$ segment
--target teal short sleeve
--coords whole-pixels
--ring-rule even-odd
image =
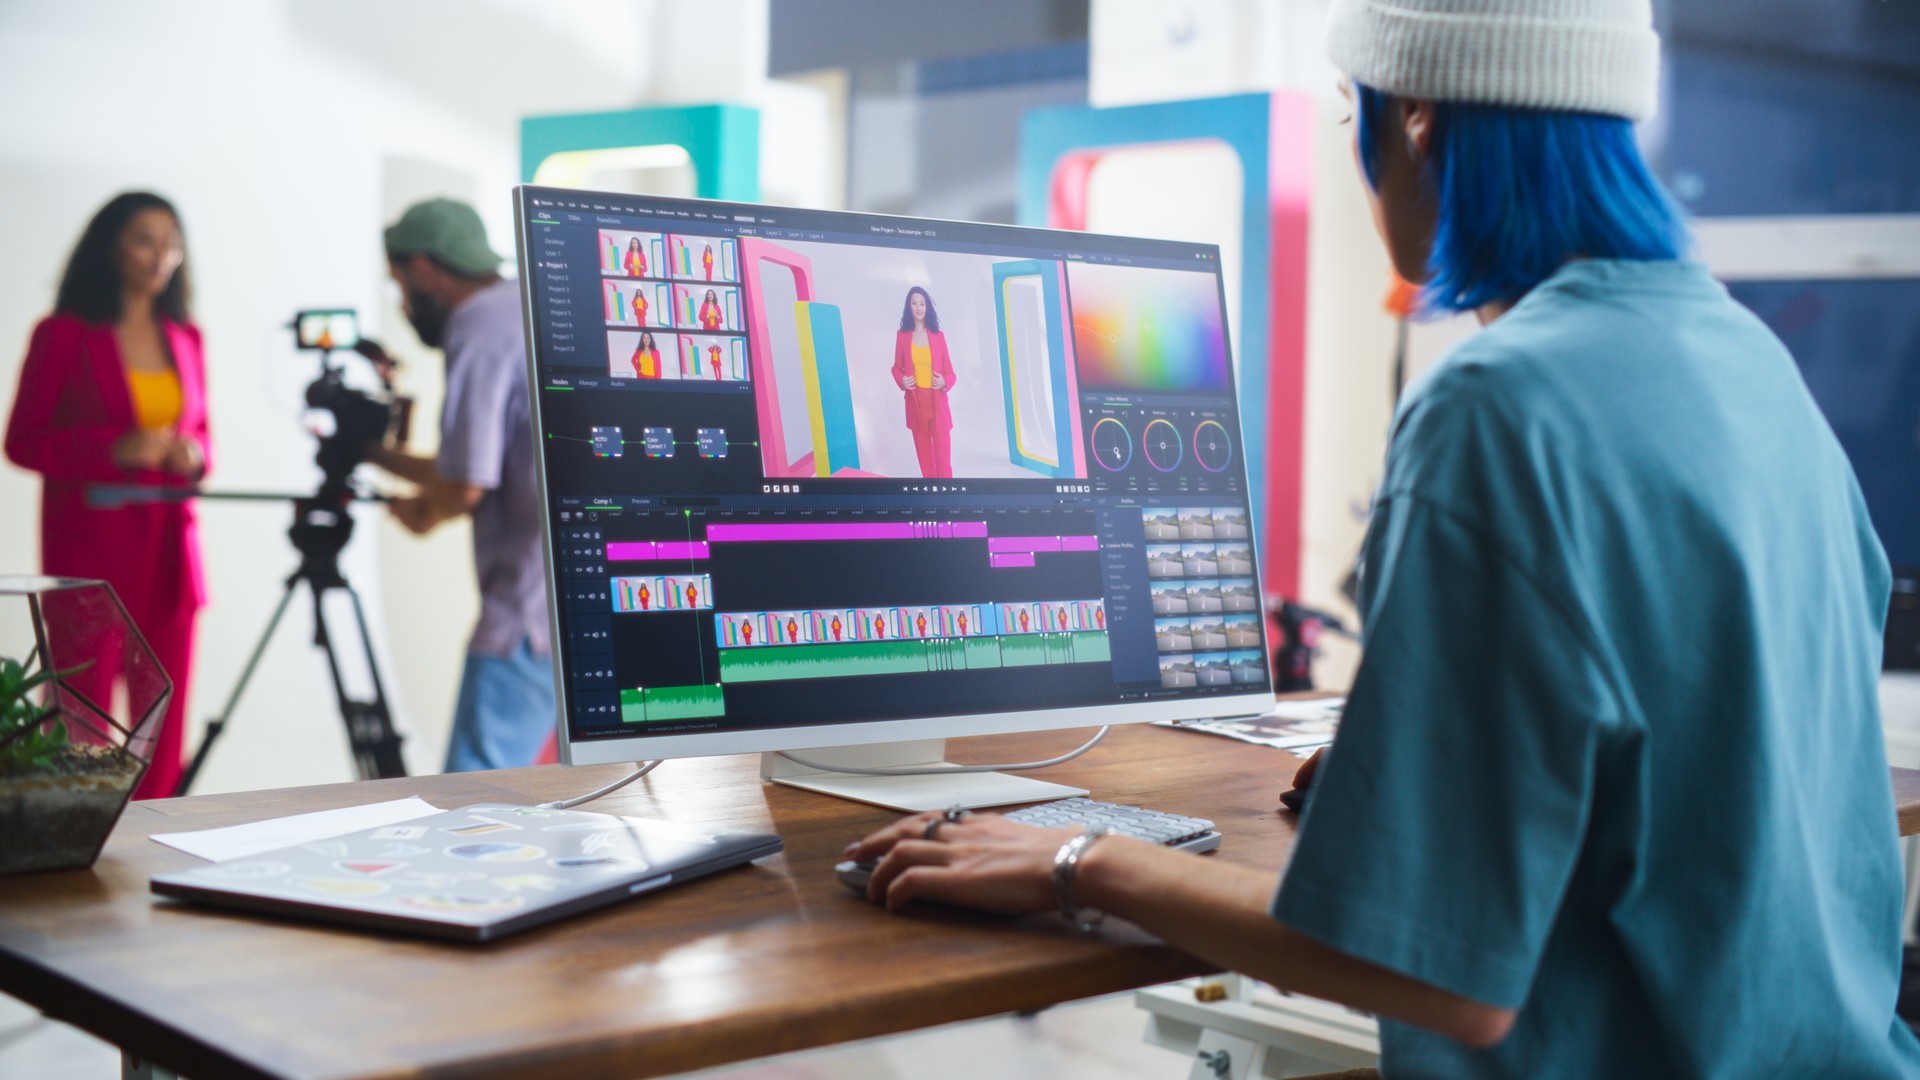
[[[1590,817],[1599,742],[1618,726],[1614,697],[1572,623],[1490,536],[1447,510],[1410,493],[1378,504],[1365,555],[1367,656],[1355,679],[1336,742],[1319,772],[1293,855],[1273,904],[1275,918],[1333,948],[1486,1005],[1516,1008],[1524,1002],[1573,871]]]

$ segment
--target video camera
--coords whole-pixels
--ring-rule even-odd
[[[378,343],[359,335],[356,312],[346,309],[299,311],[293,322],[298,348],[320,353],[321,374],[305,389],[305,400],[311,411],[329,415],[331,422],[313,425],[320,444],[315,460],[323,472],[322,497],[350,492],[350,478],[354,470],[389,433],[405,443],[410,420],[412,399],[392,393],[396,363]],[[332,359],[337,350],[352,350],[369,360],[380,382],[380,392],[370,393],[347,385],[344,367]]]

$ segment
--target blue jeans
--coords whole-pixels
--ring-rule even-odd
[[[509,656],[501,657],[467,653],[445,763],[446,772],[485,770],[531,765],[555,728],[557,711],[550,658],[535,655],[524,638]]]

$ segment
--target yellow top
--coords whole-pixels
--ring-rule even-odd
[[[916,389],[932,389],[932,366],[930,346],[915,343],[911,348],[911,357]]]
[[[181,384],[177,372],[170,370],[152,372],[128,370],[126,374],[137,423],[143,428],[151,429],[168,428],[178,423],[183,408]]]

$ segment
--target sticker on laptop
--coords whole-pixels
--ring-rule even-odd
[[[348,898],[377,896],[388,892],[390,888],[386,883],[364,879],[320,878],[304,878],[298,884],[303,889],[328,896]]]
[[[413,844],[395,842],[387,845],[375,854],[375,858],[384,860],[399,859],[406,859],[430,853],[431,849]]]
[[[564,879],[542,874],[529,873],[493,879],[490,883],[494,887],[515,893],[528,891],[551,892],[567,884]]]
[[[633,852],[637,846],[632,839],[624,833],[600,832],[583,837],[579,846],[583,854],[606,854],[610,852]]]
[[[247,862],[214,865],[196,868],[193,872],[203,877],[227,880],[260,880],[283,876],[289,873],[291,868],[288,864],[275,862]]]
[[[530,845],[496,842],[482,842],[457,845],[447,848],[445,854],[457,858],[483,862],[516,862],[542,858],[546,853],[546,849]]]
[[[459,836],[471,836],[506,830],[517,830],[519,826],[507,823],[485,819],[480,819],[470,824],[451,828],[447,828],[442,831]]]
[[[388,873],[406,866],[406,862],[363,860],[361,861],[335,861],[334,868],[340,872],[370,877]]]
[[[377,840],[394,840],[399,841],[420,839],[426,835],[428,831],[427,826],[408,825],[383,827],[376,829],[370,834],[371,838]]]
[[[402,906],[422,911],[440,914],[465,915],[497,914],[516,910],[524,906],[525,900],[520,896],[498,897],[488,897],[449,893],[436,893],[401,897],[398,902]]]
[[[644,871],[648,865],[637,859],[613,855],[582,855],[560,857],[549,860],[549,864],[557,868],[575,870],[591,870],[607,872],[627,870]]]
[[[349,853],[349,847],[344,841],[336,840],[328,840],[304,845],[304,850],[329,858],[345,858]]]

